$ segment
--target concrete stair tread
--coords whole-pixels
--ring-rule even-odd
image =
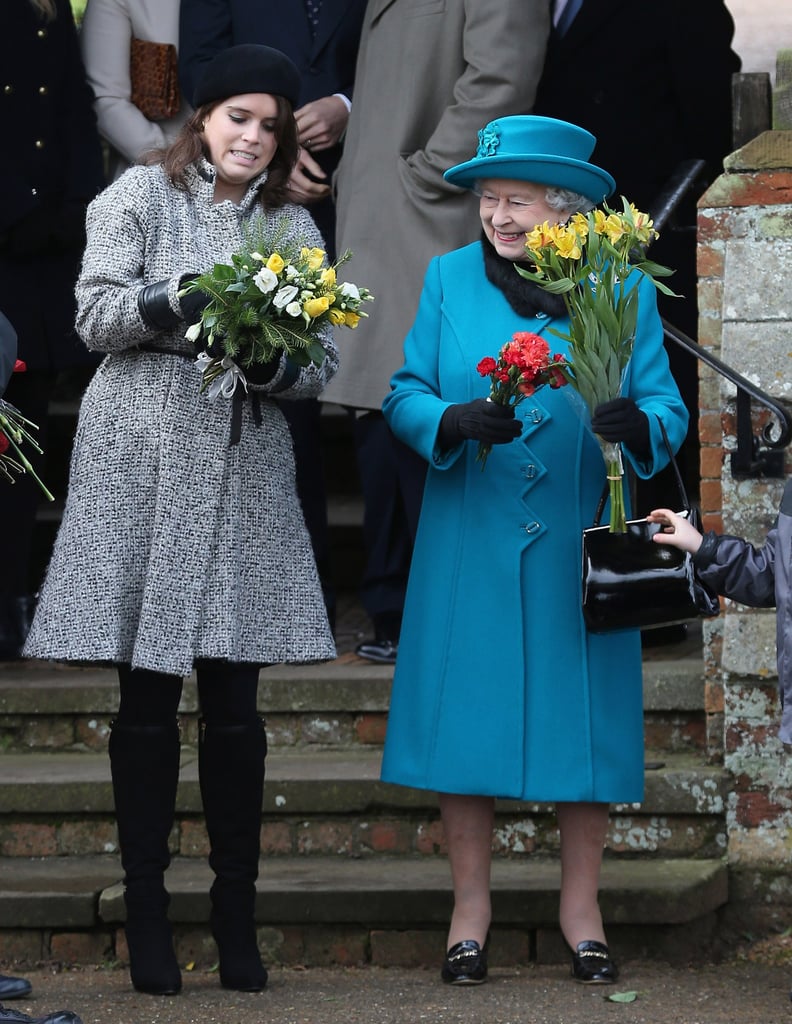
[[[330,663],[271,666],[261,671],[259,691],[259,707],[263,713],[342,711],[388,711],[393,668],[371,663],[348,651]],[[19,715],[96,714],[111,717],[117,710],[118,693],[116,672],[111,668],[67,666],[45,661],[30,661],[0,664],[0,715]],[[643,664],[645,711],[701,711],[704,706],[704,688],[701,650],[682,657],[646,657]],[[180,709],[185,713],[197,713],[197,696],[193,680],[187,679]]]
[[[271,814],[359,814],[382,808],[403,809],[436,808],[435,793],[379,782],[380,751],[377,747],[313,749],[304,747],[288,751],[276,748],[268,757],[263,812]],[[53,753],[3,754],[0,781],[0,803],[6,814],[114,814],[109,765],[106,753]],[[642,813],[723,815],[730,777],[722,766],[705,764],[696,755],[648,751],[647,762],[661,763],[661,768],[646,770]],[[194,748],[183,747],[177,813],[201,814],[202,808],[198,784],[197,757]],[[502,801],[509,809],[531,811],[539,804],[516,801]],[[636,805],[615,805],[615,813],[638,810]]]
[[[372,928],[443,924],[447,922],[451,899],[448,866],[445,858],[417,856],[352,859],[335,856],[277,857],[261,860],[256,917],[261,925],[363,923]],[[123,921],[124,913],[118,858],[98,856],[42,859],[15,858],[5,861],[0,884],[0,927],[86,928],[97,924]],[[693,920],[721,906],[727,900],[727,869],[721,860],[668,859],[656,861],[606,859],[602,870],[601,905],[608,924],[678,924]],[[560,870],[557,860],[534,857],[511,860],[494,860],[492,878],[494,913],[499,924],[529,927],[556,924]],[[171,919],[176,923],[206,923],[209,912],[208,891],[212,875],[204,860],[175,857],[166,879],[171,896]]]

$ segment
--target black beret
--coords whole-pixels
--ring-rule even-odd
[[[284,96],[293,106],[297,105],[301,82],[299,71],[291,59],[279,50],[264,45],[252,44],[242,44],[222,50],[206,64],[200,75],[193,98],[195,107],[234,96],[252,93],[263,93]]]

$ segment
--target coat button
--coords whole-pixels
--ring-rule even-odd
[[[527,414],[533,423],[537,424],[542,421],[542,412],[537,408],[532,408]]]
[[[537,474],[537,468],[534,464],[530,464],[523,469],[523,474],[526,479],[534,479]]]
[[[47,34],[47,30],[45,28],[41,28],[37,30],[37,37],[41,39],[46,38]]]
[[[45,85],[41,85],[38,89],[38,93],[41,95],[47,95],[48,93],[48,87]]]
[[[541,525],[538,521],[533,521],[523,526],[524,531],[529,535],[535,533],[541,529]]]
[[[3,91],[5,95],[9,95],[14,92],[14,88],[12,84],[7,84],[3,87]]]
[[[36,149],[40,150],[44,148],[45,146],[45,141],[41,139],[37,139],[34,144]]]

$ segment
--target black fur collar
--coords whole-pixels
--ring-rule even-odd
[[[486,278],[502,292],[514,311],[523,318],[529,318],[541,313],[551,317],[561,317],[566,315],[566,308],[563,300],[560,296],[549,293],[536,284],[521,277],[515,269],[513,261],[500,256],[483,233],[481,238]]]

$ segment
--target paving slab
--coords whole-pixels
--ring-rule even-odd
[[[33,998],[12,1005],[37,1017],[61,1007],[78,1012],[84,1024],[330,1024],[598,1024],[779,1024],[792,1019],[789,988],[792,977],[792,964],[781,966],[737,960],[691,968],[678,968],[652,961],[624,960],[620,982],[609,988],[576,985],[564,965],[493,968],[485,985],[460,989],[441,983],[437,963],[423,969],[365,968],[271,969],[268,988],[258,995],[223,991],[214,971],[185,972],[183,993],[170,999],[136,994],[124,969],[69,970],[56,973],[44,968],[25,972],[33,985]],[[612,1002],[608,997],[633,994],[632,1002]]]

